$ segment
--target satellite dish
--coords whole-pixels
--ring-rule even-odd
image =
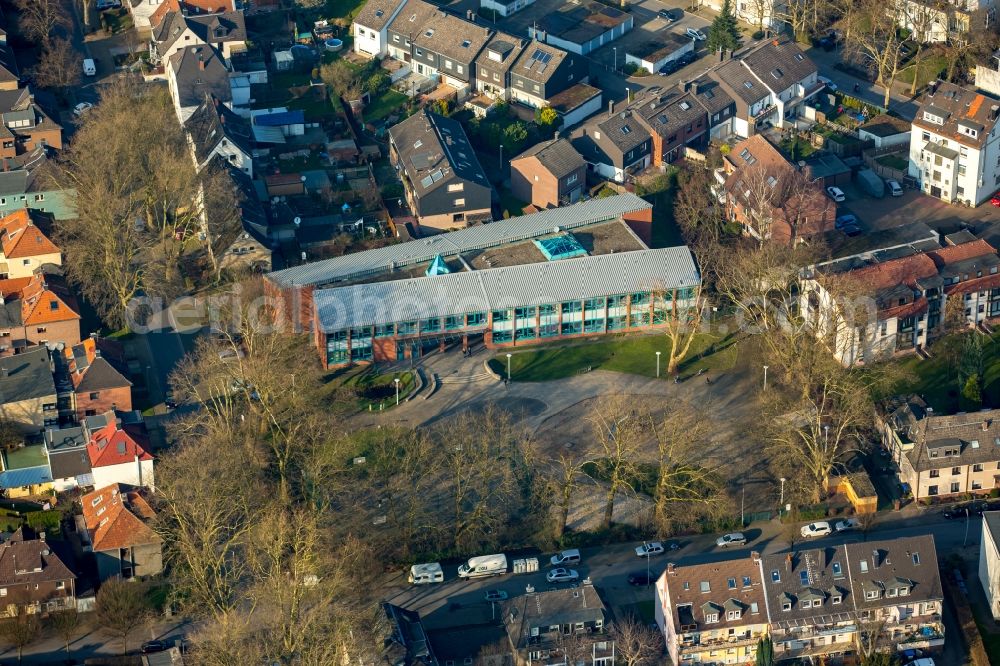
[[[299,226],[301,223],[301,218],[297,216],[293,219],[293,223],[297,226]]]

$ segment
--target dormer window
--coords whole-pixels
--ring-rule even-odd
[[[942,125],[945,119],[933,112],[925,110],[923,114],[923,119],[928,122],[938,125]]]
[[[705,617],[705,622],[710,624],[713,623],[717,623],[719,620],[719,613],[708,613]]]
[[[792,605],[790,601],[786,601],[782,603],[782,610],[785,611],[789,611],[792,609]]]
[[[741,615],[741,611],[737,610],[732,610],[727,612],[727,621],[731,621],[740,619]]]
[[[840,594],[836,594],[831,597],[831,603],[836,605],[842,603],[842,595]]]

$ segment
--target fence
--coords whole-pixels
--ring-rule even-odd
[[[901,153],[906,156],[908,149],[908,144],[879,147],[874,147],[866,149],[862,153],[865,164],[879,176],[884,179],[892,179],[902,183],[909,173],[905,170],[902,170],[879,163],[878,158],[888,155]]]

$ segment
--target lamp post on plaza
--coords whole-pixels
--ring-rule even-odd
[[[660,361],[661,351],[656,351],[656,377],[659,378],[660,376]]]
[[[398,377],[394,379],[394,381],[396,392],[396,404],[398,407],[399,403],[399,394],[400,380]]]
[[[507,362],[507,375],[508,381],[512,381],[511,372],[511,360],[512,356],[511,352],[506,354]]]
[[[781,477],[780,480],[781,485],[780,496],[779,517],[784,505],[784,486],[786,481],[786,477]]]
[[[617,47],[613,47],[614,57],[614,70],[617,74]]]
[[[763,389],[766,393],[767,383],[767,377],[768,365],[764,365],[763,367],[764,373],[764,378]]]

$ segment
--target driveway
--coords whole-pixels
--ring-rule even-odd
[[[838,69],[834,65],[842,61],[843,54],[840,49],[830,52],[815,47],[808,50],[807,54],[816,64],[821,75],[830,79],[838,86],[839,90],[880,107],[884,105],[884,89],[865,79],[860,78]],[[912,120],[916,115],[919,105],[909,97],[907,86],[897,83],[890,95],[890,109],[906,120]]]

